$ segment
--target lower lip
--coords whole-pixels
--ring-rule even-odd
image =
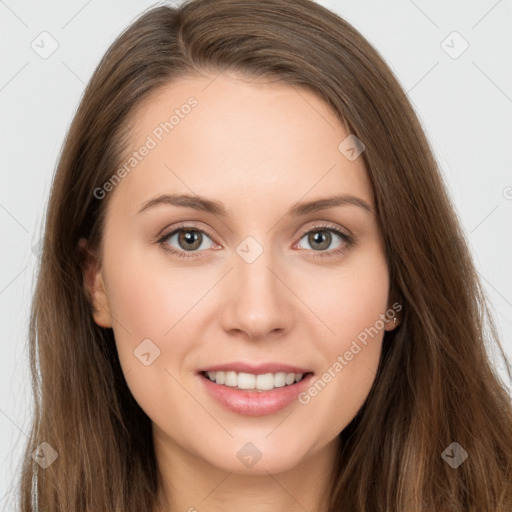
[[[256,391],[245,391],[223,385],[216,384],[203,375],[198,374],[210,395],[230,411],[243,415],[250,416],[261,416],[271,414],[280,411],[297,399],[298,395],[306,389],[314,374],[309,374],[300,381],[291,385],[260,392]]]

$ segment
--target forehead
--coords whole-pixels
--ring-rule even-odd
[[[152,196],[161,193],[183,192],[213,197],[241,198],[246,206],[261,204],[261,196],[292,204],[306,194],[314,196],[334,192],[358,194],[372,204],[372,193],[362,158],[351,161],[340,151],[339,146],[349,135],[329,106],[311,91],[279,82],[255,81],[241,76],[222,74],[182,78],[156,91],[139,106],[130,118],[131,132],[129,147],[122,165],[131,160],[122,182],[116,188],[116,195],[121,195],[135,207]]]

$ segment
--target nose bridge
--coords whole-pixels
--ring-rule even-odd
[[[241,294],[238,299],[244,300],[246,298],[250,300],[254,299],[254,306],[260,308],[266,304],[271,306],[273,301],[277,301],[276,294],[280,292],[276,288],[276,280],[274,274],[268,269],[274,266],[274,257],[268,242],[264,248],[263,242],[260,242],[252,236],[248,236],[237,246],[236,251],[238,258],[235,258],[235,273]]]
[[[247,236],[236,248],[236,255],[234,255],[234,268],[232,273],[233,285],[224,316],[225,329],[233,329],[245,331],[250,337],[261,337],[274,330],[286,328],[289,310],[287,306],[286,291],[274,274],[275,259],[270,247],[266,247],[252,236]]]

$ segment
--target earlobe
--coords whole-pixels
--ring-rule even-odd
[[[387,320],[385,324],[385,331],[392,331],[396,329],[400,325],[402,321],[402,317],[400,313],[403,308],[400,301],[394,300],[396,301],[390,300],[391,304],[386,311]],[[396,296],[392,293],[392,297]]]
[[[112,328],[112,320],[109,307],[105,284],[103,278],[101,269],[98,267],[96,255],[86,248],[87,240],[82,237],[79,242],[79,247],[83,253],[83,267],[84,285],[93,307],[93,318],[95,323],[101,327]]]
[[[385,330],[388,331],[392,331],[401,324],[400,323],[400,322],[396,313],[394,317],[389,319],[388,322],[386,322]]]
[[[93,288],[90,294],[91,296],[92,302],[94,309],[93,318],[96,324],[102,327],[111,328],[112,326],[112,320],[109,306],[104,284],[103,278],[100,270],[95,275]]]
[[[398,290],[393,283],[391,283],[388,295],[388,302],[386,311],[385,315],[386,317],[384,327],[384,331],[393,331],[402,324],[404,311],[403,312],[404,306],[403,308],[404,300],[402,294]]]

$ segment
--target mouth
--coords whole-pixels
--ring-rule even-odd
[[[262,373],[258,374],[242,372],[228,371],[202,371],[198,373],[204,378],[211,382],[224,387],[228,387],[234,390],[261,393],[267,392],[276,389],[293,387],[311,375],[313,375],[313,372],[293,373],[280,372],[272,373]]]
[[[267,371],[267,373],[258,373],[238,372],[224,368],[220,370],[216,369],[202,370],[196,374],[204,386],[204,391],[214,400],[230,412],[246,416],[264,416],[276,413],[290,406],[299,404],[298,397],[312,382],[314,373],[309,371],[297,372],[303,368],[292,367],[284,368],[282,364],[279,369],[285,369],[290,372],[277,371],[273,373],[268,373],[268,364],[266,370],[258,369],[259,372]]]

